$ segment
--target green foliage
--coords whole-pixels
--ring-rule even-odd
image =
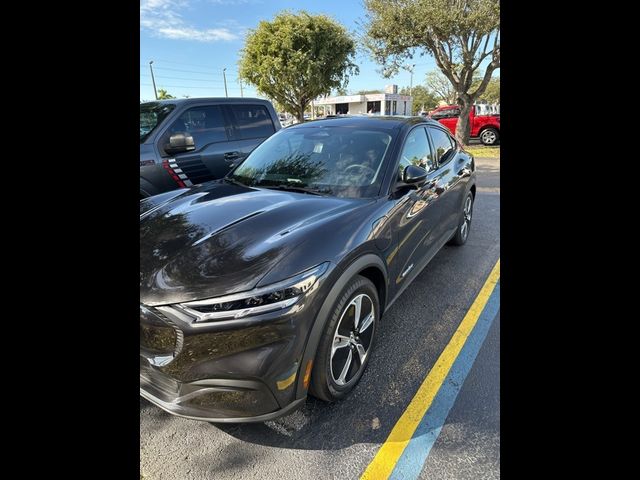
[[[486,87],[485,92],[478,96],[478,100],[485,101],[490,104],[500,104],[500,77],[493,77],[489,82]]]
[[[376,62],[382,66],[382,73],[387,77],[394,75],[418,53],[431,55],[442,73],[449,81],[455,93],[455,99],[463,114],[457,125],[456,136],[463,144],[468,143],[469,125],[465,113],[484,92],[495,70],[500,67],[500,0],[364,0],[367,12],[365,26],[366,32],[363,42]],[[477,86],[472,86],[482,64],[485,69]]]
[[[159,89],[158,92],[158,99],[161,100],[170,99],[174,99],[177,98],[167,92],[167,90],[163,89]]]
[[[239,64],[239,76],[245,81],[255,86],[259,92],[275,100],[285,111],[294,114],[303,122],[302,114],[312,99],[322,95],[328,95],[332,89],[345,88],[350,74],[356,74],[360,71],[353,61],[355,54],[355,43],[345,28],[331,18],[324,15],[311,15],[303,11],[298,13],[284,12],[278,15],[271,21],[261,21],[256,29],[248,33]]]
[[[428,111],[433,110],[438,105],[438,98],[424,86],[420,85],[416,85],[411,89],[411,95],[413,96],[412,113],[414,115],[418,114],[421,110]],[[409,95],[410,91],[409,87],[405,87],[400,90],[400,95]]]
[[[355,93],[357,95],[377,94],[379,94],[384,93],[382,92],[384,91],[377,89],[379,90],[361,90]]]

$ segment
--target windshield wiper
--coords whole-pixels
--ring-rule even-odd
[[[223,177],[222,179],[227,182],[235,185],[243,187],[248,188],[248,186],[236,180],[231,177]]]
[[[272,186],[264,186],[263,188],[280,190],[311,194],[321,196],[327,196],[328,194],[318,190],[304,187],[300,187],[288,185],[276,185]]]

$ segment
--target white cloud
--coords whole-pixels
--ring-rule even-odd
[[[233,6],[237,5],[258,4],[263,4],[262,0],[209,0],[210,3],[217,5],[226,5]]]
[[[233,41],[241,37],[227,27],[199,29],[187,23],[179,12],[181,10],[186,10],[189,6],[189,0],[141,0],[140,5],[140,25],[142,30],[147,30],[153,35],[169,39],[190,40],[202,42]]]

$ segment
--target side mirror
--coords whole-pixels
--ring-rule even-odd
[[[423,184],[426,180],[428,173],[424,168],[414,165],[409,165],[404,169],[403,174],[402,180],[405,184],[410,185],[414,185],[419,186]]]
[[[168,145],[165,145],[164,149],[167,153],[172,154],[185,152],[195,150],[195,145],[193,137],[190,134],[181,132],[182,133],[176,133],[170,136]]]

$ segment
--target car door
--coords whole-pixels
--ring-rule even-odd
[[[225,107],[231,122],[232,128],[231,137],[225,158],[230,161],[230,166],[235,166],[241,162],[259,145],[269,137],[275,133],[276,129],[272,118],[269,112],[265,106],[260,104],[232,104]]]
[[[396,202],[389,214],[391,229],[397,233],[397,246],[386,259],[395,281],[394,287],[400,289],[416,275],[435,253],[434,248],[434,236],[440,220],[440,212],[438,206],[438,185],[435,159],[430,146],[425,127],[421,125],[414,128],[406,135],[397,164],[395,185],[392,186],[391,196]],[[404,185],[401,180],[404,169],[411,164],[423,167],[428,171],[427,181],[417,188]]]
[[[427,129],[437,165],[436,173],[439,198],[439,207],[441,215],[437,231],[433,233],[442,241],[448,240],[458,224],[465,187],[464,182],[461,181],[465,174],[463,167],[464,159],[455,140],[445,129],[431,124]]]
[[[230,130],[230,121],[221,105],[213,105],[209,104],[192,106],[184,111],[167,129],[158,139],[158,149],[168,166],[176,172],[180,178],[196,184],[222,177],[229,171],[230,160],[224,157],[229,150]],[[170,137],[176,133],[185,133],[192,136],[195,148],[190,151],[173,154],[169,154],[165,149]]]

